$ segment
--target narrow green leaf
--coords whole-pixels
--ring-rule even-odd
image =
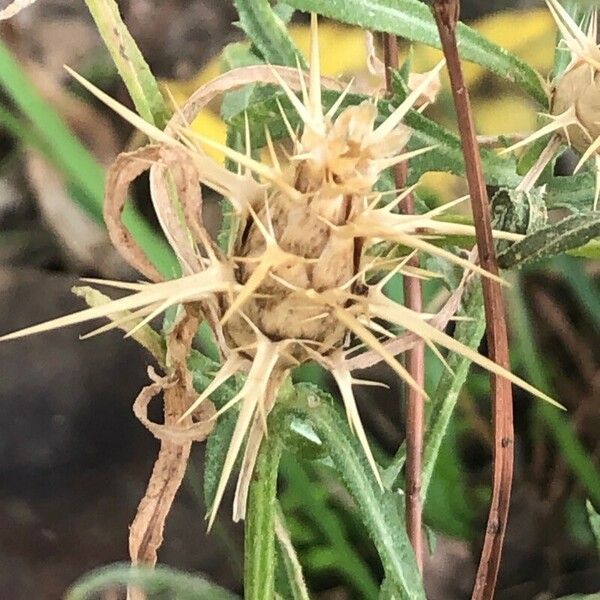
[[[261,600],[274,597],[276,557],[275,542],[275,527],[277,508],[276,502],[278,471],[282,448],[280,439],[276,432],[270,431],[261,444],[249,492],[247,512],[245,519],[244,554],[244,600]]]
[[[233,0],[240,18],[238,24],[258,50],[267,63],[288,66],[295,66],[298,58],[302,67],[306,66],[304,59],[289,36],[284,22],[271,6],[268,0]]]
[[[417,568],[413,550],[406,532],[400,498],[397,494],[382,491],[378,486],[356,437],[352,435],[344,418],[333,406],[331,397],[310,384],[298,384],[296,388],[296,397],[293,404],[287,410],[297,411],[300,416],[308,420],[328,451],[337,471],[355,502],[362,519],[378,551],[387,577],[392,583],[399,598],[417,600],[425,598],[422,582]]]
[[[163,598],[177,598],[177,600],[237,600],[236,596],[198,576],[189,575],[167,567],[159,566],[154,568],[146,567],[135,567],[128,564],[116,564],[93,571],[82,578],[71,587],[66,596],[66,600],[86,600],[108,590],[121,589],[127,586],[133,586],[144,591],[147,595],[148,600]]]
[[[41,96],[4,44],[0,41],[0,85],[32,125],[32,134],[43,143],[54,167],[66,177],[76,188],[78,192],[76,199],[83,209],[98,222],[102,223],[102,208],[104,196],[104,170],[67,126],[56,111]],[[137,211],[129,206],[124,211],[123,220],[136,240],[159,270],[167,276],[171,275],[176,265],[172,251],[163,239],[159,237]]]
[[[582,246],[600,236],[600,212],[591,212],[587,213],[581,213],[568,217],[556,224],[544,228],[528,236],[501,253],[498,258],[500,266],[504,268],[519,266],[547,257],[557,255]]]
[[[598,553],[600,556],[600,515],[595,509],[592,503],[587,499],[586,506],[589,520],[592,531],[596,542]]]
[[[315,485],[315,481],[308,476],[306,467],[294,456],[284,455],[281,465],[281,471],[287,485],[281,499],[282,504],[289,513],[304,515],[314,529],[319,538],[317,542],[311,540],[311,549],[322,540],[319,552],[325,550],[335,558],[326,565],[327,571],[335,571],[339,573],[348,586],[356,592],[357,596],[366,600],[375,600],[377,596],[378,586],[368,565],[348,540],[346,525],[341,515],[332,507],[327,493],[323,486]],[[315,570],[320,569],[312,560],[316,555],[303,552],[303,563]],[[294,419],[292,425],[302,424],[304,429],[310,428],[310,423],[303,419]],[[297,447],[297,443],[291,443],[293,450]]]
[[[432,396],[431,409],[425,436],[423,456],[422,495],[425,499],[443,439],[446,433],[461,390],[466,380],[471,364],[467,358],[455,353],[450,353],[447,359],[453,374],[444,371],[436,389]],[[457,322],[455,334],[456,339],[471,348],[477,349],[485,331],[485,317],[483,307],[483,300],[480,285],[469,287],[465,301],[464,315],[471,320]]]
[[[596,505],[600,505],[600,473],[589,456],[585,448],[574,431],[567,415],[546,403],[541,402],[536,404],[536,415],[542,422],[554,440],[562,456],[586,491],[589,497]],[[551,393],[551,382],[544,362],[536,346],[534,333],[528,314],[522,289],[518,283],[514,287],[515,293],[511,295],[511,309],[509,313],[512,319],[512,333],[528,378],[538,389]]]
[[[594,321],[596,327],[600,332],[600,287],[595,278],[590,277],[586,270],[585,262],[564,256],[556,258],[557,265],[561,272],[561,274],[569,283],[574,293],[589,317]]]
[[[418,0],[288,0],[288,4],[303,11],[313,11],[333,19],[377,31],[391,33],[409,40],[440,48],[439,35],[433,18],[427,6]],[[496,74],[514,83],[530,95],[544,107],[548,107],[548,98],[541,76],[522,60],[486,39],[469,27],[461,23],[458,28],[458,33],[461,55],[466,60],[480,64]]]
[[[115,0],[85,0],[91,14],[122,79],[127,88],[138,113],[144,119],[160,128],[164,127],[169,119],[170,113],[160,91],[156,80],[120,15],[118,6]]]
[[[300,562],[291,541],[290,536],[287,530],[283,513],[280,506],[277,504],[276,513],[276,523],[275,528],[279,553],[283,563],[286,580],[286,595],[284,596],[290,600],[310,600]]]

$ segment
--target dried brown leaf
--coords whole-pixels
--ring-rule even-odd
[[[5,8],[0,11],[0,21],[6,20],[11,18],[16,15],[24,9],[33,4],[38,0],[15,0]]]
[[[191,416],[182,421],[182,430],[189,433],[182,438],[176,431],[178,422],[195,396],[191,374],[187,369],[186,360],[199,322],[198,311],[193,307],[187,307],[184,315],[169,335],[167,360],[173,370],[169,378],[158,379],[143,390],[135,404],[145,406],[159,391],[164,390],[164,426],[148,422],[143,423],[161,440],[161,447],[144,497],[139,504],[136,516],[130,528],[129,547],[132,564],[156,565],[158,547],[162,544],[165,523],[178,490],[184,477],[191,449],[192,440],[205,439],[214,426],[214,420],[209,420],[215,413],[214,405],[208,401],[203,404],[202,413],[193,415],[201,421],[193,425]],[[136,592],[130,589],[130,597],[136,597]]]
[[[122,213],[128,198],[129,185],[150,167],[152,163],[158,161],[160,157],[161,147],[157,145],[149,145],[133,152],[120,154],[107,172],[106,189],[104,209],[104,217],[110,239],[126,261],[150,280],[155,282],[164,280],[162,276],[138,245],[131,234],[122,222]]]

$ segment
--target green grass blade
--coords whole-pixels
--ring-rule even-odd
[[[600,505],[600,473],[588,455],[586,450],[573,430],[568,416],[546,403],[536,403],[537,414],[554,440],[564,459],[586,491],[589,497],[596,505]],[[551,393],[550,379],[543,361],[536,346],[533,329],[528,314],[521,286],[517,284],[511,297],[512,305],[511,315],[513,320],[513,336],[516,344],[519,348],[519,355],[529,381],[539,389]]]
[[[585,268],[585,262],[583,261],[561,256],[556,258],[556,263],[560,270],[561,274],[569,283],[578,300],[587,313],[593,320],[598,331],[600,332],[600,289],[595,280],[586,273]]]
[[[0,40],[0,86],[31,124],[33,136],[42,143],[46,150],[45,154],[60,173],[77,188],[77,203],[98,222],[103,223],[102,212],[104,197],[104,170],[91,154],[70,130],[56,111],[41,96],[4,44]],[[124,210],[123,220],[138,243],[147,254],[151,261],[166,275],[171,275],[176,265],[173,255],[168,245],[130,205]]]
[[[127,88],[138,113],[144,119],[160,128],[164,127],[168,120],[170,113],[159,89],[158,84],[149,67],[121,17],[117,3],[113,0],[85,0],[88,8],[123,81]]]
[[[415,42],[420,42],[440,49],[439,35],[433,18],[426,4],[418,0],[288,0],[288,4],[303,11],[313,11],[333,19],[377,31],[391,33]],[[540,75],[523,61],[500,47],[487,40],[469,27],[461,23],[458,28],[458,33],[461,55],[466,60],[478,63],[498,75],[514,83],[530,95],[544,107],[548,106],[548,98]]]

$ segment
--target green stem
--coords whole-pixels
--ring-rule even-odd
[[[470,360],[460,355],[452,353],[448,357],[448,362],[452,372],[444,371],[432,398],[432,406],[424,445],[423,466],[422,495],[425,500],[433,472],[444,436],[445,436],[461,390],[466,380],[471,364]],[[455,335],[456,339],[470,347],[476,349],[482,339],[485,329],[485,321],[482,294],[480,286],[470,286],[465,307],[465,314],[470,320],[462,321],[457,324]]]
[[[278,468],[281,455],[281,444],[276,432],[271,431],[261,444],[253,477],[249,492],[248,507],[245,523],[244,600],[262,600],[275,597],[275,569],[276,565],[275,542],[276,500]]]

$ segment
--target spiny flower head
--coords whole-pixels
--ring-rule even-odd
[[[554,132],[554,139],[562,139],[582,155],[575,169],[575,174],[589,159],[594,158],[596,170],[596,191],[593,208],[596,209],[600,196],[600,50],[597,40],[597,10],[591,11],[587,31],[583,31],[558,0],[545,0],[562,36],[562,42],[571,55],[571,60],[564,72],[558,75],[551,84],[549,122],[526,138],[504,151],[509,152]],[[547,152],[548,161],[553,153]],[[553,140],[548,147],[555,146]]]
[[[239,413],[210,516],[212,523],[237,458],[243,450],[243,459],[234,502],[234,517],[243,519],[250,476],[279,387],[292,367],[312,359],[329,369],[338,384],[351,427],[360,440],[378,481],[379,473],[358,414],[351,386],[356,383],[347,362],[357,347],[347,344],[353,336],[387,363],[410,386],[425,393],[388,348],[388,323],[418,336],[444,361],[438,347],[461,353],[479,365],[550,401],[548,396],[436,328],[426,316],[395,303],[384,294],[385,284],[398,272],[426,278],[430,273],[407,266],[413,252],[427,252],[475,274],[495,278],[476,264],[433,243],[432,239],[452,235],[474,235],[474,227],[437,221],[440,208],[421,215],[400,215],[393,210],[412,190],[404,190],[389,203],[373,188],[382,171],[427,149],[403,152],[411,132],[401,121],[443,66],[439,64],[379,126],[376,103],[370,101],[342,108],[347,91],[320,76],[316,16],[312,17],[311,73],[278,67],[258,66],[235,70],[200,88],[162,131],[152,126],[75,74],[79,81],[148,136],[153,143],[135,152],[121,155],[109,171],[105,213],[110,236],[127,259],[154,283],[103,282],[132,292],[129,296],[5,336],[9,339],[98,318],[119,315],[119,320],[97,331],[104,331],[133,319],[137,330],[171,306],[182,305],[200,310],[213,329],[224,360],[212,382],[181,415],[180,422],[190,418],[218,387],[240,370],[247,374],[241,389],[215,416],[237,405]],[[270,165],[252,159],[250,124],[247,120],[245,154],[194,134],[187,124],[215,95],[258,81],[279,84],[299,117],[302,128],[296,133],[282,110],[293,147],[291,155],[282,156],[266,131]],[[183,276],[165,282],[127,233],[119,218],[130,181],[150,167],[151,197],[162,228],[180,262]],[[227,251],[223,253],[208,236],[201,219],[200,182],[231,200],[235,225]],[[241,168],[239,174],[228,171],[208,157],[202,148],[215,145]],[[327,114],[322,111],[321,86],[337,88],[342,94]],[[380,256],[372,250],[382,241],[406,249],[404,255]],[[495,231],[497,239],[518,240],[520,235]],[[173,207],[173,188],[180,206]]]
[[[587,32],[583,32],[557,0],[547,0],[548,5],[563,37],[564,42],[571,54],[571,60],[564,73],[558,76],[553,83],[551,113],[556,116],[564,114],[572,109],[574,122],[567,128],[568,138],[574,148],[583,154],[600,138],[600,48],[597,44],[597,11],[592,11]],[[594,151],[599,150],[597,145]]]

